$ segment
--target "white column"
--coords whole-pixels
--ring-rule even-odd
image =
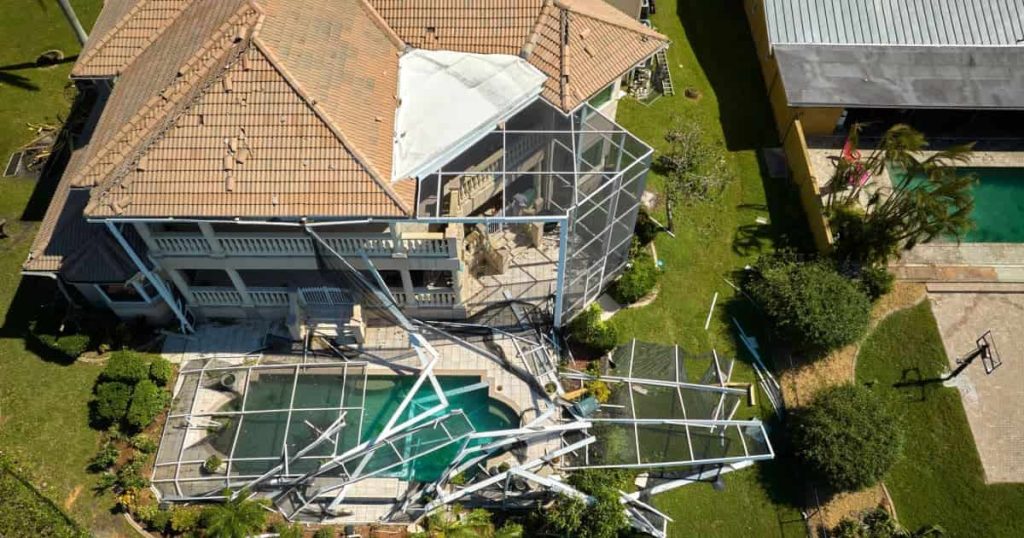
[[[406,307],[417,307],[418,305],[415,298],[414,288],[412,282],[410,273],[408,269],[402,269],[400,271],[403,287],[406,297]]]
[[[225,257],[225,253],[220,243],[215,234],[211,224],[206,222],[199,222],[198,225],[200,230],[210,247],[212,257]]]
[[[178,269],[165,269],[165,271],[169,277],[174,283],[185,298],[188,303],[192,305],[196,304],[195,297],[192,292],[189,285]]]
[[[155,242],[148,224],[140,222],[131,222],[134,228],[146,245],[151,256],[157,257],[161,255],[160,250]]]
[[[243,306],[250,307],[255,307],[254,303],[244,282],[241,278],[236,269],[227,268],[225,269],[235,288],[239,293],[242,299]]]

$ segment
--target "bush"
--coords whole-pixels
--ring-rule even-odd
[[[116,464],[120,453],[118,449],[112,444],[107,442],[93,458],[90,462],[89,469],[94,472],[100,472],[111,468]]]
[[[658,271],[652,256],[645,250],[641,250],[639,254],[631,260],[630,264],[620,277],[609,290],[613,298],[621,304],[633,304],[650,293],[657,283]]]
[[[760,258],[755,269],[744,282],[744,289],[762,309],[776,334],[795,347],[805,351],[816,352],[827,351],[854,342],[864,334],[868,327],[871,304],[868,298],[858,286],[837,272],[834,266],[826,260],[800,262],[787,252]]]
[[[862,269],[858,279],[864,291],[873,302],[891,291],[893,285],[894,279],[893,275],[883,266],[876,266]]]
[[[170,525],[173,532],[181,534],[190,533],[198,529],[202,511],[196,507],[177,506],[172,509],[170,519]]]
[[[937,525],[925,526],[915,532],[911,532],[899,524],[885,509],[879,507],[861,514],[858,519],[843,518],[830,534],[834,538],[910,538],[930,536],[934,537],[945,536],[945,530]]]
[[[138,490],[149,486],[149,481],[142,473],[144,462],[141,460],[132,460],[121,467],[117,473],[117,486],[123,491]]]
[[[115,424],[123,420],[127,413],[132,396],[132,388],[124,383],[113,381],[101,383],[96,386],[95,395],[91,405],[92,417],[95,422],[104,425]]]
[[[579,343],[599,353],[603,353],[614,348],[618,337],[614,327],[601,320],[602,309],[595,302],[570,322],[568,328],[570,336]]]
[[[665,190],[667,195],[674,203],[693,203],[713,201],[721,195],[731,178],[724,151],[720,144],[709,144],[699,122],[676,118],[664,137],[670,148],[655,159],[655,166],[658,172],[665,176]]]
[[[322,527],[316,531],[313,538],[336,538],[337,534],[335,529],[332,527]]]
[[[147,357],[141,354],[125,350],[112,352],[102,373],[102,377],[108,380],[119,381],[133,385],[149,377],[150,367],[150,363]]]
[[[637,220],[634,229],[634,234],[639,243],[643,246],[652,242],[661,228],[650,216],[646,208],[641,206],[638,212]]]
[[[161,357],[156,357],[152,359],[149,370],[149,378],[161,387],[166,386],[170,380],[173,374],[173,365],[167,360]]]
[[[88,349],[90,342],[90,337],[82,334],[53,335],[44,333],[35,333],[36,339],[47,347],[62,354],[70,359],[76,359]]]
[[[158,445],[151,437],[143,433],[140,433],[133,436],[130,441],[133,448],[145,454],[150,454],[156,452]]]
[[[163,390],[150,380],[146,379],[138,383],[135,387],[126,416],[128,425],[137,430],[146,429],[163,410],[167,402],[166,395]]]
[[[223,463],[222,459],[216,454],[213,454],[204,461],[203,468],[204,472],[211,474],[216,473],[220,468]]]
[[[285,522],[280,522],[274,525],[273,530],[277,533],[279,538],[303,538],[304,534],[304,526],[297,524],[289,524]]]
[[[795,454],[806,466],[810,472],[839,491],[856,491],[876,484],[901,456],[904,440],[904,433],[896,415],[890,410],[867,388],[854,385],[841,385],[824,390],[818,394],[810,406],[797,411],[793,416],[792,439]]]

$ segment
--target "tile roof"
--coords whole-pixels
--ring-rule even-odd
[[[626,15],[604,0],[368,0],[406,44],[416,48],[452,50],[462,52],[520,54],[548,76],[544,97],[567,112],[572,110],[634,66],[667,45],[667,38]],[[567,30],[569,39],[563,47]]]
[[[104,224],[88,222],[82,213],[89,199],[89,192],[84,189],[72,189],[66,178],[59,183],[22,268],[26,271],[49,273],[61,272],[69,282],[123,282],[135,274],[134,265],[106,229]],[[127,236],[138,252],[145,252],[145,244],[133,232]],[[70,160],[75,161],[82,151],[75,151]]]
[[[327,215],[336,216],[400,216],[406,213],[393,196],[388,193],[338,138],[326,122],[301,96],[258,46],[251,46],[214,82],[145,150],[144,155],[107,189],[98,193],[87,213],[93,217],[124,216],[156,217],[170,215],[203,217]]]
[[[149,32],[149,44],[124,67],[83,157],[68,170],[72,187],[92,187],[92,200],[84,212],[90,216],[391,216],[411,214],[415,191],[408,183],[390,182],[398,82],[398,58],[407,45],[488,53],[520,54],[549,77],[542,95],[568,112],[636,64],[666,45],[668,40],[600,0],[305,0],[300,7],[295,0],[110,0],[118,22],[105,11],[97,43],[88,47],[89,57],[100,58],[117,41]]]
[[[118,75],[126,68],[152,43],[165,31],[193,0],[107,0],[91,32],[92,36],[80,54],[72,70],[71,76],[82,78],[111,77]]]

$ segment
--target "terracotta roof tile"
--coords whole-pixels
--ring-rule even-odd
[[[91,36],[72,70],[72,77],[111,77],[119,74],[165,31],[193,0],[108,0],[91,31]]]
[[[492,0],[488,1],[444,0],[369,0],[372,5],[403,40],[412,47],[433,50],[451,50],[460,52],[518,54],[527,36],[533,27],[544,0]]]
[[[168,215],[208,217],[325,215],[338,216],[398,216],[406,214],[295,89],[258,46],[252,46],[204,90],[109,190],[96,197],[88,212],[91,216],[161,216]]]

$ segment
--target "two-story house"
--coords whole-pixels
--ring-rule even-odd
[[[497,302],[516,300],[547,304],[559,325],[592,301],[625,265],[652,150],[605,115],[621,96],[620,79],[668,45],[666,38],[601,0],[316,0],[108,0],[71,74],[79,86],[97,93],[96,106],[77,142],[24,268],[24,274],[54,278],[75,302],[108,308],[122,317],[176,322],[185,330],[208,318],[263,318],[309,322],[323,306],[351,304],[353,297],[324,269],[323,256],[341,256],[359,270],[374,268],[409,315],[425,318],[465,318]]]

